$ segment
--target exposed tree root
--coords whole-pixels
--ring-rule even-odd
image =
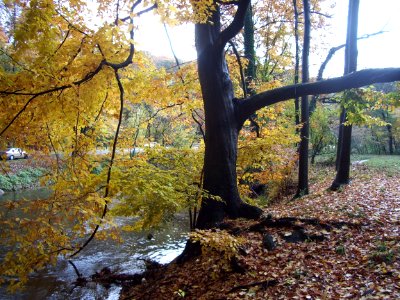
[[[149,260],[145,260],[146,269],[144,272],[137,274],[132,274],[118,273],[118,271],[114,271],[107,267],[104,267],[101,271],[97,272],[89,277],[84,277],[79,273],[78,277],[74,283],[77,286],[84,286],[89,283],[92,282],[100,284],[106,287],[108,287],[114,284],[125,286],[132,286],[136,285],[141,284],[144,279],[154,277],[164,266],[156,262]]]

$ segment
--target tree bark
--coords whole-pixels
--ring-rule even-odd
[[[254,42],[254,27],[252,6],[250,2],[245,16],[244,25],[244,52],[245,56],[248,61],[247,69],[245,69],[246,81],[245,79],[246,89],[249,95],[255,95],[255,90],[251,86],[252,81],[256,79],[256,65],[255,63],[256,59]],[[255,112],[249,119],[251,126],[251,130],[257,133],[256,134],[257,138],[261,137],[260,128],[257,121],[257,115]]]
[[[346,115],[344,110],[342,108],[341,110],[339,121],[338,138],[336,153],[335,170],[336,171],[338,171],[339,168],[340,156],[342,148],[343,136],[343,129],[344,125],[343,124],[346,120]]]
[[[392,129],[392,125],[391,124],[387,124],[386,127],[388,134],[388,146],[389,154],[392,155],[394,154],[394,149],[393,144],[394,146],[394,141]]]
[[[301,139],[299,147],[299,160],[298,183],[298,188],[296,193],[295,198],[300,197],[309,193],[308,180],[308,158],[309,150],[308,152],[309,140],[309,100],[307,95],[301,96],[301,122],[302,126],[300,132],[300,137]],[[309,60],[310,38],[311,21],[310,20],[310,9],[309,0],[303,0],[304,20],[304,35],[303,42],[302,65],[302,83],[307,83],[309,80]]]
[[[357,45],[358,18],[359,4],[359,0],[349,0],[348,24],[345,55],[345,66],[344,75],[349,74],[356,71],[357,67],[357,58],[358,54]],[[331,189],[334,190],[345,184],[349,184],[350,167],[351,145],[352,125],[345,125],[341,123],[341,127],[339,134],[339,139],[342,133],[340,147],[338,147],[340,154],[339,159],[337,162],[337,173],[334,181],[331,186]],[[347,114],[345,108],[342,105],[341,122],[347,120]]]
[[[297,6],[297,0],[293,0],[294,14],[294,23],[295,45],[295,61],[294,80],[294,84],[298,84],[299,82],[299,72],[300,58],[299,51],[300,53],[299,44],[299,32],[298,28],[299,20],[298,21],[299,16]],[[295,124],[297,127],[300,123],[300,117],[299,119],[300,114],[299,110],[300,108],[299,101],[299,97],[296,96],[294,100],[295,108]],[[299,131],[297,128],[296,130],[297,134]]]
[[[212,23],[206,24],[196,24],[195,30],[196,38],[196,45],[198,56],[198,71],[204,104],[206,129],[205,136],[204,176],[203,187],[212,196],[203,199],[196,226],[198,229],[214,227],[226,217],[235,218],[240,217],[257,218],[261,215],[262,210],[244,203],[241,199],[238,191],[236,169],[238,133],[240,128],[235,113],[235,106],[233,89],[223,51],[228,38],[227,31],[231,30],[235,36],[243,26],[243,20],[249,1],[245,1],[243,5],[239,5],[235,18],[239,28],[231,27],[234,22],[220,33],[220,17],[218,7],[212,16]],[[217,196],[222,199],[216,199],[212,197]]]
[[[241,124],[247,119],[249,115],[266,106],[272,105],[286,100],[293,99],[296,95],[300,97],[304,95],[312,95],[334,93],[344,91],[348,89],[357,88],[370,85],[374,83],[378,83],[400,81],[400,68],[386,68],[382,69],[366,69],[348,74],[340,77],[323,80],[316,82],[293,85],[289,85],[259,93],[246,99],[237,103],[236,114]]]
[[[254,41],[254,27],[252,9],[251,3],[248,7],[245,17],[244,24],[244,54],[248,62],[247,67],[245,71],[246,78],[247,90],[250,94],[250,95],[255,93],[249,88],[250,82],[256,78],[255,52]]]

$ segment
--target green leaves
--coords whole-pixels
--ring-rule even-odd
[[[386,97],[382,93],[376,92],[369,88],[364,89],[353,89],[345,91],[342,96],[340,100],[341,105],[346,109],[347,119],[345,125],[351,124],[358,125],[363,125],[370,126],[374,125],[381,126],[385,126],[387,123],[378,118],[371,115],[371,112],[380,108],[382,104],[381,98]]]

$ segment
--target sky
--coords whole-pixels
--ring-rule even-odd
[[[374,33],[383,30],[387,32],[358,42],[358,69],[392,67],[400,67],[400,0],[360,0],[359,23],[358,36]],[[326,42],[318,47],[318,53],[310,56],[310,68],[311,76],[316,76],[320,65],[331,47],[337,46],[345,43],[347,19],[348,0],[336,0],[336,7],[329,12],[332,16],[330,28],[324,30]],[[163,25],[152,14],[147,14],[140,17],[139,26],[135,39],[138,43],[138,49],[146,50],[157,56],[172,57],[171,49]],[[194,46],[194,25],[176,27],[167,27],[174,50],[178,58],[183,61],[188,61],[196,59],[196,54]],[[326,68],[325,77],[334,77],[343,75],[344,51],[342,50],[335,55]],[[312,32],[313,39],[312,44],[320,41],[319,33]]]
[[[400,0],[360,0],[359,17],[358,36],[374,33],[382,30],[387,32],[381,34],[358,42],[358,69],[389,67],[400,67],[400,20],[399,16],[400,8]],[[331,34],[328,40],[331,47],[345,43],[347,20],[348,1],[344,0],[338,0],[335,8],[333,14]],[[343,74],[344,56],[344,51],[342,50],[331,60],[325,72],[330,76],[339,76]]]

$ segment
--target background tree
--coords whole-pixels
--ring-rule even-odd
[[[352,128],[351,124],[345,124],[347,118],[346,109],[342,106],[340,121],[338,145],[337,172],[335,179],[331,186],[331,189],[336,189],[342,185],[349,183],[351,146],[351,136]],[[350,0],[349,2],[347,34],[345,56],[345,69],[344,74],[348,74],[357,70],[357,57],[358,53],[357,46],[358,16],[359,4],[359,0]]]
[[[293,0],[294,18],[294,25],[295,47],[295,51],[294,80],[294,84],[297,84],[299,81],[300,59],[300,55],[299,34],[299,16],[298,9],[297,0]],[[295,108],[295,123],[297,127],[300,123],[300,108],[299,97],[296,96],[294,100]]]
[[[305,195],[309,193],[308,182],[308,153],[309,142],[308,144],[309,136],[309,100],[307,95],[301,97],[301,123],[300,138],[301,138],[299,146],[299,162],[298,185],[298,189],[296,195],[298,197]],[[311,24],[310,17],[310,8],[308,0],[303,0],[304,28],[303,49],[302,54],[302,83],[307,83],[309,80],[309,53],[311,36],[310,35]]]
[[[324,149],[335,144],[336,138],[333,132],[334,119],[337,115],[335,107],[327,107],[322,104],[317,106],[310,118],[310,133],[311,155],[311,164],[314,164],[316,156],[320,154]]]

